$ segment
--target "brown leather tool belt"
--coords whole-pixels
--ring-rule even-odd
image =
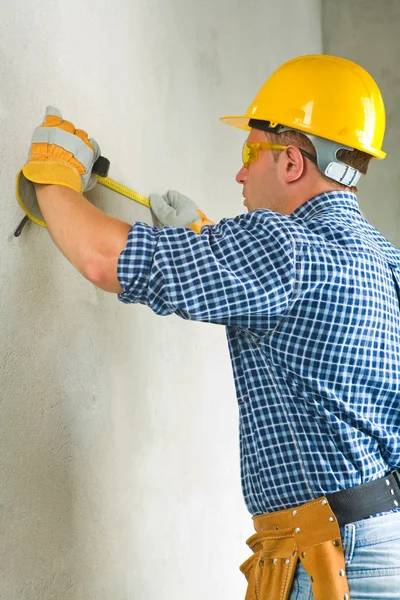
[[[346,575],[345,562],[340,531],[340,527],[346,524],[358,521],[378,513],[390,511],[400,505],[400,478],[399,471],[395,471],[382,478],[359,486],[331,494],[292,508],[284,510],[253,517],[256,533],[246,541],[254,554],[239,567],[248,581],[248,586],[245,600],[288,600],[298,560],[300,560],[311,581],[314,600],[350,600],[350,593]]]

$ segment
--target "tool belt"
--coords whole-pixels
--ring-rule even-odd
[[[339,528],[349,523],[359,521],[377,513],[390,511],[400,505],[400,471],[395,471],[382,478],[359,486],[337,492],[289,509],[253,517],[256,533],[246,541],[254,554],[239,567],[249,583],[245,600],[288,600],[298,560],[300,560],[311,581],[314,600],[350,600],[350,596],[341,537]]]

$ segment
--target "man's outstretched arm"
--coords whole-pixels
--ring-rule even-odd
[[[29,218],[40,225],[47,225],[51,236],[57,246],[78,271],[95,285],[108,292],[119,293],[123,291],[118,278],[119,259],[127,244],[131,228],[129,224],[109,216],[88,202],[82,193],[93,188],[95,180],[92,170],[101,153],[98,143],[83,130],[77,128],[70,122],[63,119],[59,110],[53,106],[47,106],[43,123],[34,129],[28,161],[17,175],[17,199]],[[190,199],[177,192],[170,191],[163,196],[151,194],[151,209],[161,224],[173,227],[188,227],[198,234],[204,226],[213,224]],[[138,248],[138,261],[135,253],[129,257],[134,266],[134,273],[124,259],[121,271],[137,277],[143,265],[141,254],[142,248]]]
[[[117,268],[119,255],[124,250],[130,229],[130,225],[106,214],[94,206],[83,196],[77,192],[67,187],[59,185],[43,185],[35,184],[36,196],[50,233],[53,240],[64,255],[79,271],[86,278],[99,288],[109,292],[120,293],[122,289],[117,279]]]

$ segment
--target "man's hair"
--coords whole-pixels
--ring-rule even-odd
[[[315,147],[307,137],[301,131],[288,131],[278,134],[265,132],[269,142],[287,145],[292,145],[301,148],[316,157]],[[346,164],[358,170],[364,175],[367,173],[369,162],[373,157],[365,152],[355,149],[353,151],[342,149],[337,152],[337,159]],[[320,173],[322,178],[331,184],[335,186],[335,189],[351,191],[358,191],[355,186],[351,187],[341,184],[331,179]],[[272,151],[274,160],[277,161],[281,151]]]

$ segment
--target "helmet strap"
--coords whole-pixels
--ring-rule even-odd
[[[349,187],[356,186],[361,176],[360,171],[340,161],[336,158],[338,150],[343,149],[353,151],[354,149],[348,146],[334,142],[330,140],[289,127],[268,121],[253,119],[249,119],[248,126],[254,128],[278,135],[286,131],[298,131],[307,137],[311,142],[316,150],[317,158],[316,162],[319,169],[325,176],[336,181],[341,184]]]

